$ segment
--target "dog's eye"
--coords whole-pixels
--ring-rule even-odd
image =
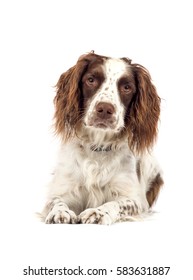
[[[94,79],[95,81],[94,77],[88,77],[87,81],[89,81],[87,82],[91,84],[94,83]]]
[[[128,84],[124,84],[126,85],[123,85],[122,89],[124,93],[130,93],[132,90],[131,86]]]
[[[93,76],[89,76],[86,81],[86,83],[90,86],[95,86],[97,83],[97,79]]]
[[[130,88],[130,86],[129,85],[125,85],[124,88],[125,90],[129,90]]]

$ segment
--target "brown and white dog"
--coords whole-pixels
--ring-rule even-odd
[[[60,76],[57,86],[57,93],[55,99],[55,125],[56,133],[62,137],[62,144],[58,162],[53,179],[49,187],[48,200],[42,214],[45,223],[88,223],[109,224],[134,217],[140,217],[143,213],[147,213],[156,199],[163,181],[160,167],[150,152],[157,135],[157,127],[160,111],[160,99],[152,82],[149,72],[141,65],[132,63],[130,59],[124,58],[117,59],[98,55],[91,52],[80,57],[76,64]]]

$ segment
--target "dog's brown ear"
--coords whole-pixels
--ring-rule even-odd
[[[155,87],[152,83],[150,75],[146,68],[138,64],[131,64],[134,75],[136,82],[136,92],[130,105],[128,116],[129,139],[129,143],[132,149],[138,152],[142,152],[150,148],[153,144],[156,138],[157,134],[157,129],[160,112],[160,99],[158,95]]]
[[[79,85],[81,78],[89,63],[92,59],[94,55],[93,53],[90,53],[80,56],[76,64],[60,76],[60,77],[56,85],[56,95],[54,99],[55,107],[55,129],[56,133],[62,135],[66,139],[70,137],[75,131],[77,123],[81,120],[81,112],[82,98],[80,89]]]

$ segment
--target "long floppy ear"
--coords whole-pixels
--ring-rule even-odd
[[[160,99],[157,93],[155,86],[152,84],[150,75],[147,69],[142,66],[138,64],[130,64],[136,81],[136,92],[130,105],[128,116],[128,125],[130,134],[129,139],[129,143],[132,149],[138,152],[142,152],[149,149],[153,145],[157,135],[157,128],[160,112]]]
[[[82,102],[83,102],[79,85],[81,78],[94,54],[90,53],[89,54],[81,56],[77,62],[75,66],[71,67],[71,68],[61,75],[56,85],[56,95],[54,99],[55,107],[55,116],[54,114],[55,122],[55,130],[57,134],[61,134],[64,139],[68,139],[72,135],[73,135],[79,122],[81,118],[82,110]]]

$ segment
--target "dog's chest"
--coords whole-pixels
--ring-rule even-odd
[[[106,186],[110,186],[118,175],[120,179],[120,174],[124,177],[128,177],[129,171],[132,167],[132,161],[128,149],[115,151],[94,151],[89,149],[81,148],[80,145],[74,145],[71,149],[67,149],[63,150],[62,154],[63,154],[62,158],[66,160],[62,164],[62,168],[64,168],[63,175],[62,176],[69,179],[69,184],[84,187],[88,190],[94,187],[98,188],[102,188]],[[71,151],[69,154],[69,150]]]
[[[106,186],[110,186],[111,184],[117,176],[117,175],[126,173],[128,177],[129,161],[129,155],[121,152],[122,151],[93,151],[89,153],[81,153],[79,160],[79,166],[83,182],[82,182],[84,186],[88,189],[95,186],[101,188]]]
[[[120,167],[114,160],[108,161],[106,157],[101,157],[101,159],[98,155],[96,159],[91,159],[87,158],[83,160],[82,165],[82,172],[84,183],[84,185],[88,188],[92,186],[95,186],[102,187],[108,184],[111,180],[115,173],[117,173]]]

